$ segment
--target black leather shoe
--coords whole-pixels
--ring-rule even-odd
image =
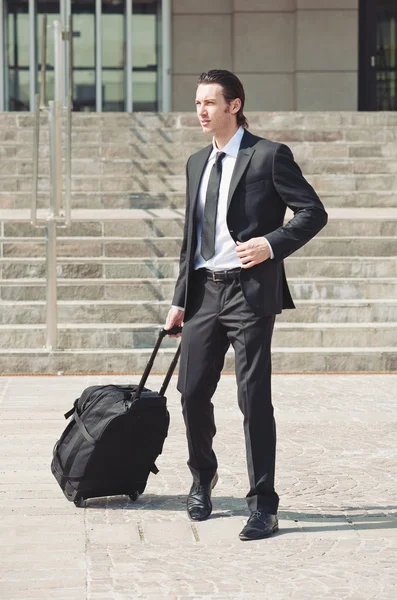
[[[244,541],[249,540],[255,540],[269,537],[279,529],[277,515],[270,514],[266,512],[257,511],[253,511],[248,520],[246,525],[240,533],[239,538]]]
[[[187,511],[191,520],[200,521],[207,519],[210,515],[212,511],[211,493],[218,480],[218,475],[217,472],[211,482],[207,484],[201,484],[193,483],[187,498]]]

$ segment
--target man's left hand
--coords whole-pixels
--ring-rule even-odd
[[[270,258],[271,255],[269,246],[266,240],[262,237],[255,237],[257,238],[252,238],[246,242],[237,242],[237,247],[236,251],[241,263],[241,268],[248,269]]]

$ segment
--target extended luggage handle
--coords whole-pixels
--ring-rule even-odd
[[[161,328],[156,343],[137,388],[133,398],[133,402],[138,399],[148,378],[154,363],[157,354],[163,340],[168,335],[175,335],[182,332],[182,327],[178,326],[175,326],[168,330]],[[167,372],[164,381],[158,395],[164,395],[176,366],[180,355],[180,344],[179,344],[173,359]]]

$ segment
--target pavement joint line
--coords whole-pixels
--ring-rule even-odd
[[[31,377],[40,377],[64,379],[71,377],[100,377],[104,376],[111,377],[119,377],[142,376],[142,371],[136,372],[115,372],[110,374],[109,372],[80,372],[63,374],[53,373],[0,373],[0,378],[18,377],[22,377],[26,378]],[[318,376],[316,375],[325,376],[331,375],[342,376],[355,376],[359,375],[368,376],[385,375],[396,376],[396,371],[313,371],[301,372],[303,371],[279,372],[275,371],[271,374],[274,376]],[[235,371],[222,371],[222,376],[235,376]],[[166,372],[159,371],[161,372],[152,373],[157,376],[165,376]]]
[[[141,521],[138,521],[137,526],[140,539],[141,543],[143,543],[145,542],[145,538],[144,534],[143,525]]]
[[[190,523],[190,526],[193,533],[194,538],[196,542],[200,542],[200,539],[198,531],[196,525],[194,523]]]

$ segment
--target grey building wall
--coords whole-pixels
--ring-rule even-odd
[[[242,79],[247,95],[246,109],[251,111],[264,110],[358,110],[358,0],[173,0],[173,111],[193,110],[197,75],[211,68],[225,68],[233,71]]]

